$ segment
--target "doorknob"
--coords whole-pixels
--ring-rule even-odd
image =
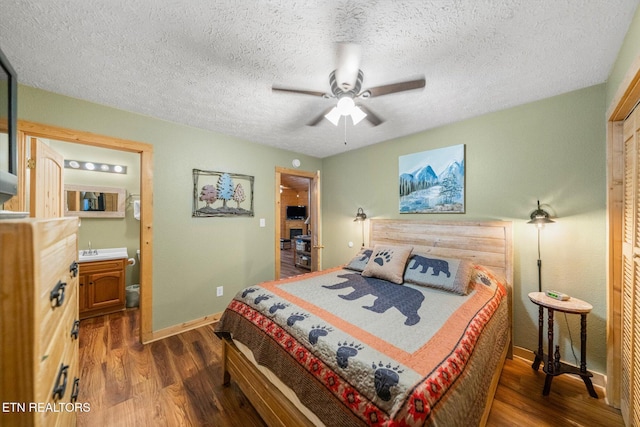
[[[314,245],[313,248],[316,249],[322,249],[325,247],[322,245]]]

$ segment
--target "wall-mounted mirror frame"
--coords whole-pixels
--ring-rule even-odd
[[[65,215],[89,218],[125,218],[125,206],[126,190],[122,188],[81,185],[65,184]],[[92,193],[91,197],[84,197],[88,193]]]

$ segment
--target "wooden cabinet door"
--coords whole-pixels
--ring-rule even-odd
[[[122,290],[124,290],[124,278],[121,271],[109,271],[111,272],[95,273],[89,276],[89,286],[88,309],[98,309],[118,305],[123,302]]]
[[[125,309],[126,302],[125,297],[125,273],[126,259],[115,260],[97,261],[80,264],[79,287],[80,291],[79,295],[80,303],[79,312],[82,319],[89,317],[120,311]]]
[[[42,218],[64,217],[64,192],[63,178],[64,160],[63,156],[58,153],[47,145],[41,140],[32,137],[30,151],[30,213],[31,217]]]

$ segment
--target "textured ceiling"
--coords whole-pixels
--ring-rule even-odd
[[[188,0],[3,0],[0,15],[0,47],[13,65],[22,84],[126,110],[315,156],[320,158],[490,112],[604,82],[608,76],[639,0],[413,0],[396,1]],[[345,128],[341,122],[337,128],[325,119],[316,128],[304,125],[336,101],[310,96],[271,92],[271,85],[329,92],[328,75],[336,66],[336,42],[353,42],[361,45],[365,88],[425,76],[426,88],[361,101],[386,121],[375,128],[365,121]]]

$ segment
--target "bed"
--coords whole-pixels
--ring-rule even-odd
[[[513,282],[511,222],[485,222],[395,220],[370,220],[370,244],[344,266],[249,287],[236,294],[216,326],[216,333],[223,341],[224,385],[234,380],[268,425],[426,425],[431,426],[482,425],[486,422],[505,358],[511,356],[511,287]]]

